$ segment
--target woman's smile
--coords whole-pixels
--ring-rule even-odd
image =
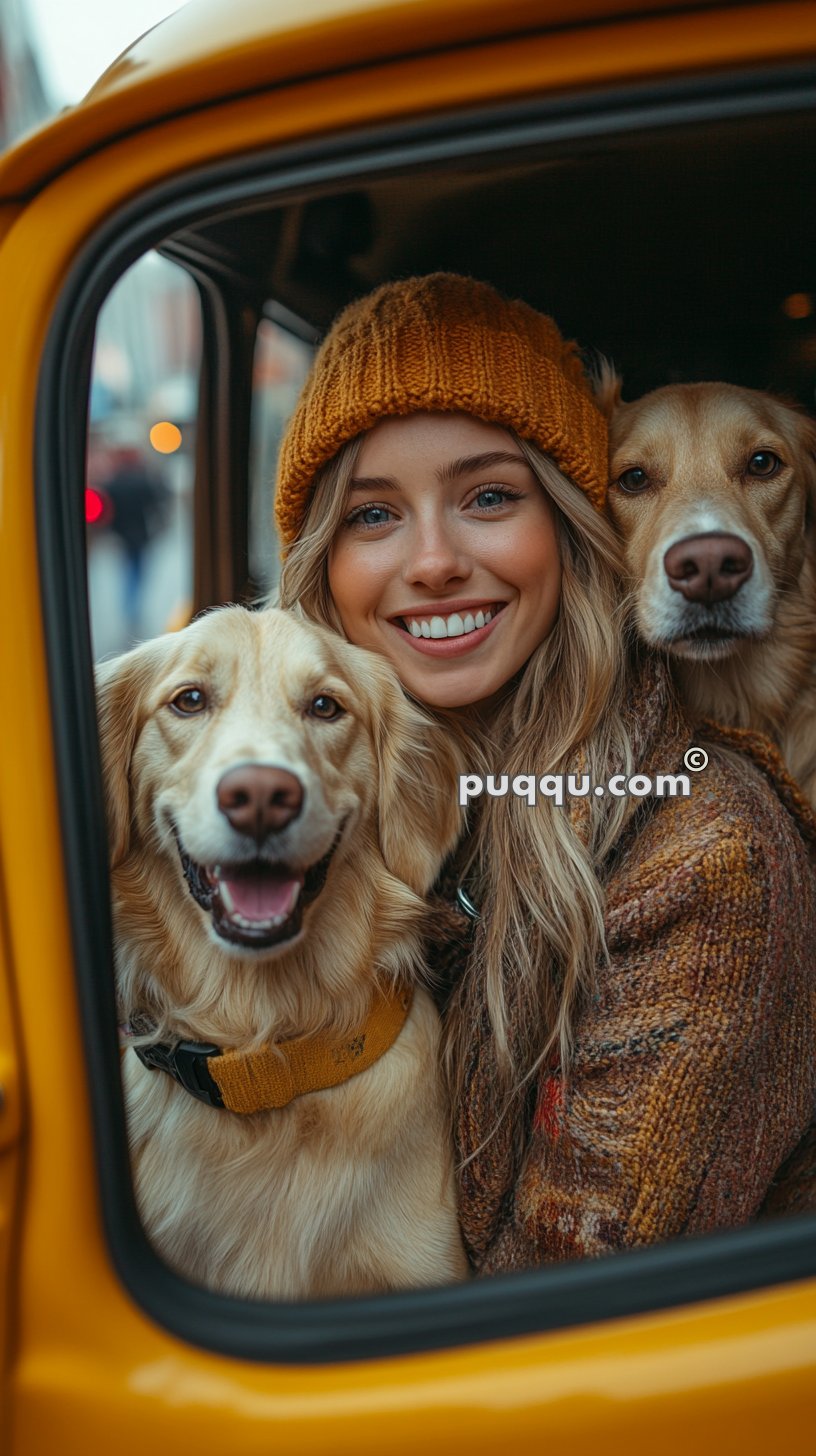
[[[765,751],[730,742],[728,727],[717,723],[705,784],[697,791],[682,773],[700,719],[660,655],[632,649],[621,544],[605,514],[608,428],[575,344],[564,340],[553,320],[471,278],[435,274],[386,284],[344,310],[324,342],[283,445],[276,511],[291,550],[282,575],[282,598],[390,662],[406,695],[429,708],[429,730],[444,728],[466,769],[448,795],[466,811],[462,838],[430,890],[424,952],[445,993],[445,1044],[462,1229],[478,1275],[591,1256],[755,1219],[758,1210],[789,1211],[802,1186],[779,1167],[804,1133],[795,1162],[801,1175],[814,1104],[812,962],[805,947],[816,935],[804,818],[799,835]],[[380,785],[400,778],[401,759],[379,722]],[[601,364],[602,391],[616,409],[621,383]],[[394,835],[384,814],[379,843],[385,863]],[[421,822],[412,820],[405,851],[421,841]],[[762,1102],[761,1128],[744,1110]]]
[[[409,640],[410,646],[423,653],[440,656],[458,655],[476,648],[490,635],[490,630],[506,603],[494,601],[487,602],[470,601],[446,603],[430,603],[420,609],[412,608],[389,619]]]
[[[460,414],[421,413],[382,419],[364,438],[351,484],[347,510],[329,556],[329,587],[348,639],[389,656],[408,692],[432,706],[452,708],[468,706],[488,699],[514,675],[553,627],[560,599],[561,569],[554,509],[512,437],[503,428]]]

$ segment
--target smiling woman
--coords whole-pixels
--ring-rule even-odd
[[[367,434],[357,455],[348,498],[351,509],[340,526],[329,560],[327,581],[347,638],[385,654],[397,669],[407,690],[435,708],[488,700],[520,668],[554,624],[560,597],[561,571],[554,512],[521,451],[504,430],[467,416],[420,414],[383,420]]]
[[[444,966],[448,1065],[454,1094],[460,1218],[473,1268],[489,1274],[744,1222],[756,1214],[776,1169],[808,1125],[813,1099],[811,956],[798,916],[816,933],[816,890],[807,851],[816,827],[769,743],[753,762],[712,744],[706,782],[689,798],[610,798],[603,784],[619,771],[675,772],[700,733],[675,700],[664,659],[630,647],[618,547],[601,510],[607,478],[605,425],[576,353],[547,318],[470,278],[437,274],[384,286],[344,311],[322,345],[283,444],[275,511],[289,550],[281,578],[282,600],[390,659],[410,696],[443,713],[453,740],[467,740],[472,763],[497,755],[508,781],[538,771],[587,772],[595,790],[560,806],[488,794],[435,892],[446,930],[430,948],[436,966]],[[464,873],[479,925],[451,921],[451,900]],[[748,1089],[762,1087],[763,1128],[742,1113]],[[779,1083],[780,1058],[791,1077]]]

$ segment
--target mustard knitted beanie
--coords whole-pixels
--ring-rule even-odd
[[[280,451],[275,511],[280,536],[286,544],[296,540],[302,528],[315,474],[347,442],[383,418],[422,411],[463,413],[509,428],[538,444],[589,498],[598,511],[604,508],[607,482],[607,426],[594,400],[575,345],[564,340],[553,320],[520,301],[506,300],[490,285],[456,274],[437,273],[386,284],[349,306],[338,316],[319,350],[285,434]]]

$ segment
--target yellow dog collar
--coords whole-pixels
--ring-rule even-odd
[[[266,1045],[253,1052],[225,1051],[213,1044],[186,1041],[142,1045],[132,1048],[146,1067],[168,1073],[194,1097],[212,1106],[243,1114],[283,1108],[300,1096],[339,1085],[369,1068],[395,1043],[413,1004],[413,989],[383,989],[362,1027],[346,1038],[335,1039],[325,1036],[311,1036]]]

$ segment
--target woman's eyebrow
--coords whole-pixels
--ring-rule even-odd
[[[463,475],[502,465],[511,464],[524,466],[526,462],[520,454],[503,451],[495,451],[465,457],[449,462],[438,470],[438,477],[443,484],[452,481]]]
[[[349,494],[364,492],[390,490],[399,490],[398,482],[394,478],[388,477],[354,477],[350,483],[349,488]]]
[[[494,451],[463,457],[449,462],[437,469],[437,476],[441,483],[448,483],[466,474],[507,464],[526,465],[525,459],[521,455],[504,451]],[[377,491],[400,491],[400,484],[394,477],[373,477],[354,477],[350,483],[349,494]]]

